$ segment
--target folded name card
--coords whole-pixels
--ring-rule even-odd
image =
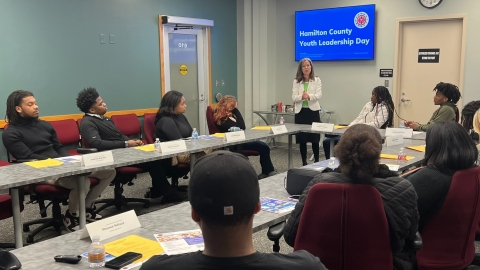
[[[413,134],[413,129],[407,128],[387,128],[386,131],[385,135],[386,137],[391,136],[401,136],[404,138],[411,138]]]
[[[87,224],[81,234],[80,239],[88,237],[99,236],[101,241],[106,239],[129,231],[140,227],[141,226],[137,217],[134,210],[130,210],[130,211],[110,217],[94,222]]]
[[[327,123],[323,123],[313,122],[312,125],[311,130],[313,131],[328,132],[332,132],[334,129],[334,124]]]
[[[287,133],[288,131],[285,125],[279,125],[277,126],[271,126],[271,133],[275,134],[273,135]]]
[[[95,153],[82,155],[82,158],[81,165],[86,167],[100,165],[112,164],[114,161],[112,153],[112,151],[103,151],[101,152]]]
[[[245,133],[242,129],[241,131],[231,132],[227,132],[223,134],[225,134],[225,138],[224,136],[226,142],[230,142],[237,141],[245,140]]]
[[[186,150],[186,145],[184,140],[176,140],[174,141],[164,142],[160,143],[160,150],[163,154],[168,153],[175,152],[179,151]]]
[[[386,146],[401,145],[404,143],[403,136],[387,136],[385,140]]]

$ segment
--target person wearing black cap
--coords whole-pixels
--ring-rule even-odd
[[[160,269],[310,269],[327,270],[318,258],[303,250],[297,251],[290,254],[270,253],[261,253],[256,251],[253,246],[252,233],[254,215],[260,211],[261,205],[259,200],[260,192],[256,172],[246,157],[237,153],[226,151],[217,151],[199,159],[194,167],[189,186],[189,198],[191,206],[191,215],[193,220],[198,223],[202,231],[205,245],[204,250],[185,254],[168,256],[164,255],[154,256],[142,265],[141,270]]]

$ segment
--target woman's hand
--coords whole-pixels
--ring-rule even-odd
[[[305,91],[302,95],[302,100],[309,100],[309,96]]]

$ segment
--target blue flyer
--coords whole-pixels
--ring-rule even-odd
[[[289,212],[293,210],[296,204],[296,203],[292,202],[284,201],[271,198],[265,198],[267,197],[263,198],[260,198],[261,206],[261,210],[270,212],[275,213],[284,213]]]

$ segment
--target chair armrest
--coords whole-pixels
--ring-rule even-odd
[[[268,228],[267,237],[272,241],[278,240],[283,236],[283,232],[285,224],[285,222],[281,222]]]
[[[415,239],[406,239],[406,243],[407,245],[411,250],[418,251],[423,247],[423,243],[422,238],[419,232],[417,232],[414,238]]]
[[[21,163],[28,162],[37,161],[37,159],[14,159],[16,160],[12,160],[11,163]]]
[[[96,148],[78,148],[76,149],[79,154],[87,154],[99,152],[98,151]]]

